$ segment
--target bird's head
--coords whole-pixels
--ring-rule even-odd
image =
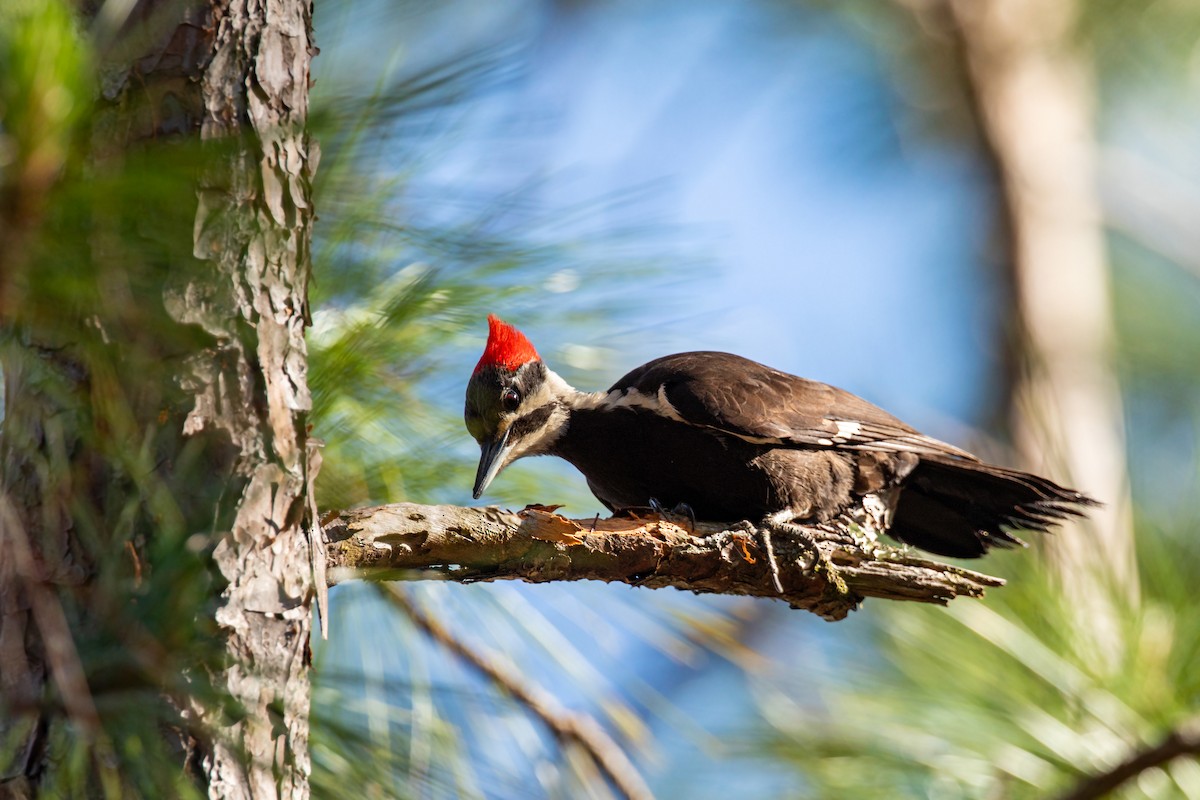
[[[522,333],[493,315],[488,315],[489,333],[487,344],[467,386],[464,415],[467,429],[482,448],[472,496],[477,499],[505,466],[521,456],[542,454],[559,434],[566,422],[567,412],[561,401],[564,393],[574,391],[545,366],[532,345]]]

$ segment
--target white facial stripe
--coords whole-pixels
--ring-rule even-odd
[[[525,456],[533,456],[544,454],[559,437],[566,428],[568,421],[568,410],[557,402],[545,424],[528,435],[514,442],[505,459],[505,465]]]
[[[552,370],[547,370],[545,379],[532,394],[525,397],[512,417],[514,421],[540,408],[553,406],[553,410],[544,425],[518,440],[513,440],[504,460],[505,466],[522,457],[544,454],[565,429],[569,416],[568,409],[577,397],[586,396],[576,390]]]
[[[572,409],[581,411],[594,410],[607,405],[605,401],[610,397],[609,393],[602,392],[586,393],[579,392],[569,399],[569,404]]]
[[[545,380],[541,382],[533,393],[523,398],[514,415],[518,417],[526,415],[536,409],[558,401],[562,401],[579,393],[568,384],[559,376],[551,370],[547,370]]]

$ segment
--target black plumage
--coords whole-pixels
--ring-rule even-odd
[[[725,352],[689,352],[658,358],[626,374],[605,393],[578,393],[536,359],[515,369],[478,369],[468,392],[467,420],[485,450],[476,484],[476,497],[505,464],[524,455],[558,455],[583,472],[593,493],[610,509],[686,503],[700,519],[719,521],[756,520],[783,512],[798,522],[821,523],[868,508],[875,522],[897,539],[940,555],[978,557],[992,547],[1019,544],[1011,530],[1040,530],[1095,503],[1087,496],[1035,475],[985,463],[965,451],[925,435],[867,401],[832,386],[800,378]],[[515,391],[521,396],[520,407],[484,425],[486,399]]]

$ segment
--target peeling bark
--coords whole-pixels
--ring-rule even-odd
[[[307,360],[304,340],[312,220],[311,183],[318,152],[305,131],[311,45],[311,4],[305,0],[144,0],[125,9],[131,15],[102,64],[99,107],[92,119],[89,168],[96,174],[119,173],[132,151],[177,148],[180,155],[160,177],[173,212],[139,227],[134,211],[98,194],[79,209],[88,232],[78,259],[37,282],[33,267],[10,277],[13,295],[2,309],[6,409],[0,449],[0,739],[0,792],[37,792],[40,775],[57,767],[46,754],[46,741],[84,736],[93,759],[77,779],[110,794],[121,779],[97,721],[83,670],[73,663],[72,635],[101,628],[133,597],[113,595],[114,574],[128,569],[131,586],[156,570],[149,544],[168,526],[180,537],[219,538],[214,557],[224,588],[215,614],[227,652],[211,682],[234,702],[213,703],[209,692],[160,699],[187,717],[183,725],[203,740],[198,750],[210,797],[303,798],[308,797],[308,646],[313,585],[308,513],[315,470],[307,440]],[[136,265],[122,263],[123,243],[145,237],[162,246]],[[203,174],[187,174],[184,165],[198,136],[206,141]],[[54,282],[67,276],[77,294],[55,293]],[[95,595],[94,580],[107,568],[110,583]],[[85,16],[111,5],[83,0]],[[176,224],[194,208],[194,225]]]
[[[636,519],[567,520],[537,508],[514,514],[494,507],[469,508],[401,503],[342,512],[325,520],[330,583],[357,577],[388,579],[407,572],[466,582],[517,579],[533,582],[596,580],[654,588],[672,587],[699,593],[743,595],[780,599],[832,621],[843,619],[867,597],[944,604],[959,596],[977,597],[1004,581],[977,572],[909,556],[895,548],[856,539],[845,526],[807,527],[811,544],[775,536],[773,543],[782,591],[777,590],[759,531],[719,524],[698,523],[690,530],[668,521]]]
[[[311,4],[292,0],[233,0],[213,4],[214,44],[200,84],[204,103],[201,137],[221,142],[219,158],[202,181],[195,227],[194,256],[212,264],[212,274],[191,284],[171,303],[179,321],[199,325],[216,338],[216,346],[195,358],[186,384],[197,400],[183,427],[188,435],[211,429],[228,435],[237,453],[235,469],[245,480],[232,527],[213,555],[228,584],[215,617],[226,633],[229,662],[223,684],[244,710],[240,720],[225,725],[217,709],[197,709],[201,720],[217,734],[205,761],[210,798],[307,798],[310,767],[307,743],[309,702],[308,655],[313,584],[310,548],[305,522],[312,471],[306,439],[306,413],[311,407],[304,336],[312,220],[311,182],[319,151],[305,132],[310,61],[315,51],[311,42]]]

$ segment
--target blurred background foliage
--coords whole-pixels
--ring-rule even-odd
[[[602,194],[643,185],[636,212],[675,227],[676,241],[699,242],[715,265],[666,262],[662,279],[688,277],[665,292],[649,286],[645,273],[614,277],[626,290],[620,304],[575,325],[578,306],[568,304],[600,295],[597,287],[612,277],[611,264],[572,266],[584,277],[571,293],[527,276],[528,294],[508,293],[506,283],[479,294],[467,321],[466,350],[445,357],[456,368],[432,370],[421,385],[434,405],[451,396],[445,439],[431,449],[459,459],[456,487],[436,482],[404,496],[465,501],[472,455],[457,429],[455,384],[465,376],[478,352],[484,311],[496,311],[520,321],[552,364],[571,366],[570,343],[599,352],[598,377],[574,372],[581,385],[599,386],[643,359],[677,347],[732,348],[793,371],[835,381],[895,407],[916,396],[918,425],[1003,456],[1004,429],[995,426],[1007,384],[1000,371],[1011,302],[993,272],[1005,248],[994,244],[1000,210],[982,158],[960,54],[943,31],[916,12],[934,4],[506,4],[501,11],[461,2],[451,10],[415,5],[397,28],[379,20],[365,41],[392,41],[399,64],[426,61],[430,42],[468,50],[482,41],[507,59],[487,96],[451,115],[460,127],[432,180],[453,175],[454,206],[468,184],[505,187],[497,196],[527,212],[534,198],[561,207],[582,192]],[[1095,126],[1102,156],[1098,181],[1110,233],[1117,363],[1126,404],[1142,591],[1101,652],[1036,552],[997,557],[987,566],[1013,579],[980,608],[868,608],[835,631],[772,608],[742,609],[721,600],[635,596],[638,616],[679,601],[686,640],[701,646],[681,663],[671,664],[653,652],[674,634],[661,625],[644,642],[617,609],[629,593],[618,587],[438,587],[437,611],[497,652],[519,653],[530,678],[609,720],[616,731],[625,713],[609,714],[607,703],[621,699],[647,718],[649,735],[626,739],[655,789],[667,796],[1042,797],[1067,790],[1080,775],[1101,771],[1200,710],[1191,674],[1197,635],[1186,587],[1199,574],[1191,541],[1195,521],[1197,399],[1191,341],[1200,332],[1195,265],[1174,262],[1163,253],[1189,253],[1177,238],[1191,235],[1144,208],[1167,185],[1194,210],[1197,158],[1184,152],[1195,141],[1198,15],[1188,4],[1113,3],[1084,5],[1076,43],[1099,82]],[[820,214],[803,205],[790,223],[779,220],[798,204],[767,181],[793,174],[814,205],[846,192],[871,216],[880,177],[936,158],[935,176],[910,190],[899,205],[940,192],[964,208],[940,217],[942,244],[925,263],[908,264],[903,242],[889,252],[885,223],[877,225],[879,242],[832,252],[852,262],[832,268],[821,262]],[[734,201],[779,224],[798,226],[805,248],[765,266],[751,262],[765,246],[736,214],[706,218],[694,211],[722,156],[762,117],[789,124],[761,159],[781,171],[755,182],[721,182]],[[617,619],[618,660],[634,661],[635,673],[602,688],[580,671],[580,663],[599,664],[602,674],[615,669],[595,640],[580,643],[574,615],[536,617],[538,632],[476,616],[494,604],[500,619],[530,619],[531,609],[595,605],[589,620]],[[498,483],[496,499],[513,504],[567,500],[578,513],[591,513],[578,482],[550,465],[522,465]],[[469,674],[455,677],[414,663],[427,658],[410,633],[388,638],[397,643],[398,675],[439,674],[435,703],[464,732],[482,727],[450,698],[463,685],[484,691]],[[843,323],[858,303],[886,324],[921,315],[898,365],[879,367],[876,350]],[[1152,771],[1124,789],[1123,797],[1200,796],[1193,762]],[[571,659],[550,667],[519,639],[544,633],[551,623],[575,642]],[[798,312],[781,336],[758,315],[782,294]],[[830,190],[801,154],[808,149],[841,165]],[[489,769],[488,741],[475,741],[461,756],[476,769]],[[928,226],[931,222],[893,202],[887,206],[899,225]],[[811,90],[788,69],[818,72],[833,90]],[[630,700],[641,678],[661,693],[651,704]],[[702,652],[729,637],[738,654],[716,659]],[[653,99],[641,103],[619,94],[642,84]],[[931,361],[967,362],[945,379]],[[806,114],[777,110],[789,103],[825,104]],[[626,336],[656,318],[651,342]],[[844,305],[812,300],[836,285]],[[917,288],[896,287],[883,272],[893,268]],[[787,49],[818,54],[800,64],[781,55]],[[686,619],[703,608],[717,628]],[[795,356],[796,337],[821,348]],[[515,153],[501,168],[487,162],[498,153]],[[532,793],[554,793],[559,784],[542,782]],[[554,262],[576,248],[543,251]],[[939,304],[976,310],[966,319]],[[398,476],[422,472],[388,462]],[[399,710],[412,713],[401,688]],[[407,716],[409,736],[422,726]]]
[[[919,0],[853,5],[812,2],[399,2],[317,2],[313,125],[324,154],[317,175],[310,356],[314,433],[327,443],[318,489],[322,509],[400,500],[467,503],[476,452],[460,423],[462,389],[483,344],[485,314],[497,313],[525,329],[548,362],[579,387],[602,388],[634,364],[675,349],[723,348],[860,392],[940,437],[1005,453],[995,411],[1006,388],[1002,350],[1011,303],[996,275],[998,201],[964,97],[962,64]],[[1200,495],[1200,239],[1200,9],[1194,3],[1108,0],[1081,4],[1076,44],[1097,81],[1095,125],[1128,447],[1141,597],[1125,602],[1099,653],[1038,550],[995,556],[983,567],[1011,580],[985,600],[944,609],[873,605],[836,627],[766,604],[605,586],[406,584],[407,595],[470,645],[510,660],[529,682],[602,721],[661,797],[1042,797],[1065,791],[1081,776],[1107,768],[1200,711],[1197,670]],[[606,797],[613,793],[587,757],[558,741],[526,708],[427,638],[374,586],[336,587],[327,642],[316,642],[312,748],[316,796],[419,797]],[[108,265],[160,267],[186,251],[196,153],[182,146],[151,147],[101,174],[89,170],[89,104],[98,83],[90,49],[112,32],[82,29],[64,3],[12,2],[0,7],[0,195],[8,227],[0,232],[0,269],[22,259],[91,264],[98,208],[126,210],[104,230]],[[106,632],[78,643],[112,743],[125,757],[156,746],[153,683],[104,691],[104,677],[130,669],[130,625],[173,656],[150,661],[168,670],[210,657],[193,613],[205,585],[204,547],[181,530],[160,539],[162,564],[134,607],[116,605]],[[562,465],[534,462],[509,469],[487,500],[500,503],[566,502],[574,515],[600,511],[579,478]],[[1200,797],[1200,767],[1182,758],[1123,787],[1121,798]],[[134,325],[141,292],[63,282],[62,271],[45,292],[70,308],[125,295],[130,305],[105,311]],[[146,797],[181,782],[160,752],[127,785]],[[145,488],[168,511],[179,487]],[[127,467],[136,475],[154,451],[143,447]],[[180,219],[146,211],[180,207]],[[114,567],[114,588],[130,577]]]

